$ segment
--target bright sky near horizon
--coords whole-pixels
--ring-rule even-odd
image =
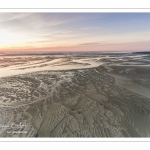
[[[135,51],[150,50],[150,13],[0,13],[0,51],[27,51],[25,50],[45,51],[98,51],[96,50],[103,51]]]

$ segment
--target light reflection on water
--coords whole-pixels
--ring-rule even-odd
[[[35,72],[37,71],[54,70],[65,70],[78,69],[91,68],[96,67],[102,64],[103,63],[99,62],[95,61],[100,59],[99,58],[95,59],[86,59],[74,59],[68,60],[68,58],[57,58],[43,63],[41,60],[37,61],[33,63],[27,63],[24,65],[12,65],[8,67],[6,67],[0,68],[0,77],[4,77],[9,76],[22,74]]]
[[[109,65],[122,66],[133,66],[131,67],[138,66],[150,66],[150,64],[149,63],[145,64],[143,63],[148,62],[149,62],[149,59],[145,59],[146,55],[142,55],[138,56],[134,55],[128,56],[129,55],[113,56],[106,55],[102,57],[101,56],[101,55],[94,57],[94,55],[90,56],[83,56],[85,57],[78,56],[68,55],[70,56],[64,55],[42,56],[36,55],[38,56],[5,56],[7,57],[1,56],[0,59],[0,77],[4,77],[9,76],[22,74],[35,72],[39,71],[54,70],[66,70],[79,69],[83,69],[97,67],[105,63],[106,62],[100,59],[106,59],[110,61]],[[131,60],[130,62],[130,58],[132,58]]]

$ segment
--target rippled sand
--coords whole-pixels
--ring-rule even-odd
[[[71,57],[55,58],[48,60],[45,57],[36,61],[33,59],[30,64],[29,57],[27,63],[19,64],[8,63],[6,67],[2,67],[2,72],[7,68],[6,77],[4,74],[0,79],[0,135],[2,137],[150,137],[150,94],[146,91],[150,90],[150,71],[148,64],[149,60],[144,62],[147,65],[133,67],[132,64],[127,66],[122,64],[126,61],[130,62],[140,60],[142,64],[145,56],[139,56],[127,57],[127,54],[114,54],[113,58],[105,54],[96,56],[91,54],[91,57],[86,55],[84,58],[78,57]],[[17,73],[15,75],[10,71],[13,67]],[[144,91],[140,90],[141,87]],[[9,71],[9,76],[7,76]]]

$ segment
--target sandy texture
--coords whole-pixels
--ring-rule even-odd
[[[6,115],[6,121],[8,122],[10,114],[13,113],[14,115],[12,120],[16,123],[20,121],[22,122],[26,122],[26,126],[15,130],[27,131],[27,134],[9,134],[8,129],[4,130],[0,135],[4,137],[21,136],[33,137],[35,136],[42,137],[150,137],[150,130],[148,130],[150,125],[149,119],[150,119],[149,113],[150,107],[150,99],[145,98],[137,94],[133,93],[128,90],[124,88],[119,87],[115,82],[114,78],[108,75],[106,69],[103,67],[97,67],[99,68],[74,71],[64,71],[63,73],[59,72],[50,72],[38,74],[32,74],[32,79],[36,75],[36,80],[42,82],[42,87],[47,86],[50,92],[45,91],[45,96],[42,96],[42,99],[37,101],[34,96],[32,100],[33,102],[31,105],[24,101],[20,106],[11,106],[10,102],[6,105],[3,104],[3,109],[8,109],[9,114]],[[48,81],[48,80],[55,76],[58,78],[55,84],[52,85],[52,82],[44,82],[44,80]],[[68,80],[69,76],[65,80],[61,80],[61,73],[64,76],[70,75],[70,81]],[[40,91],[36,86],[36,91],[38,91],[38,94],[42,94],[42,88]],[[9,129],[9,131],[14,130],[14,129]],[[41,89],[40,85],[37,86]]]
[[[0,136],[3,137],[150,137],[150,100],[149,96],[150,84],[150,74],[147,67],[139,66],[130,66],[122,65],[124,61],[133,62],[138,60],[143,61],[146,59],[145,63],[148,64],[149,57],[145,59],[145,56],[133,57],[122,54],[116,54],[109,56],[104,55],[101,58],[97,56],[93,58],[87,57],[83,59],[77,57],[69,60],[65,59],[60,63],[61,67],[69,61],[69,65],[72,65],[70,61],[74,60],[80,64],[79,65],[83,67],[83,61],[86,63],[93,62],[100,65],[80,69],[78,68],[66,70],[40,71],[31,73],[22,74],[14,76],[0,78]],[[58,61],[51,61],[56,65],[59,66]]]

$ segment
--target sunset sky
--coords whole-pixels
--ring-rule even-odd
[[[150,50],[150,13],[0,13],[0,51],[25,51],[29,50],[34,51],[107,51],[145,51]]]

